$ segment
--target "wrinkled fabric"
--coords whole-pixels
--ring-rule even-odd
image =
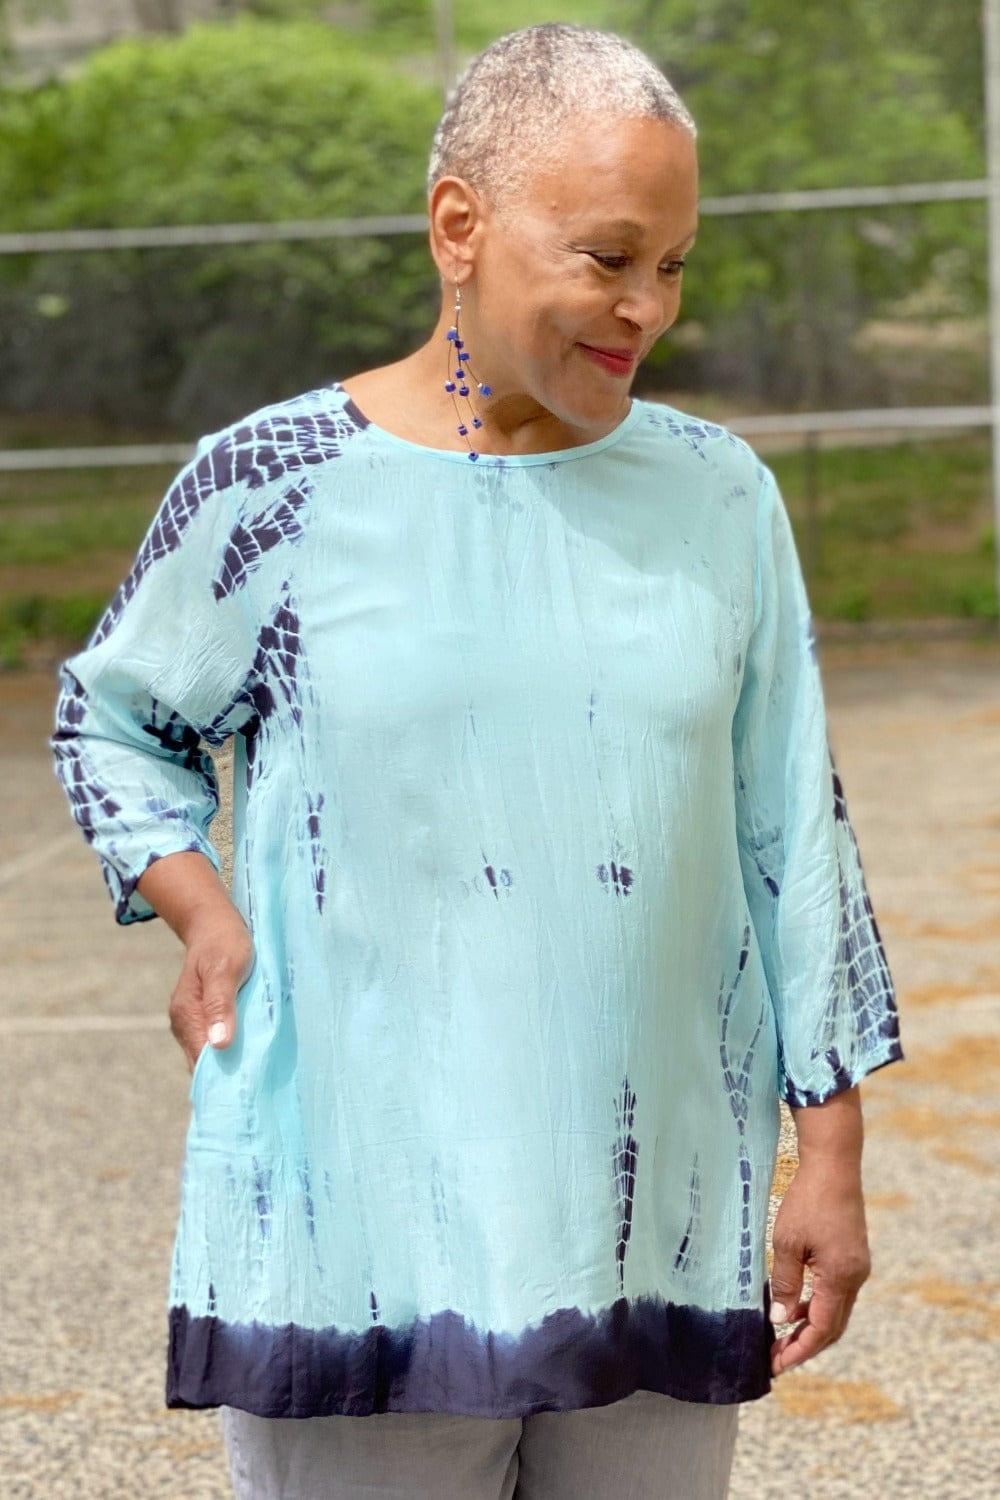
[[[640,398],[604,438],[554,453],[479,457],[415,445],[371,423],[337,382],[267,407],[204,439],[169,488],[123,581],[84,648],[61,663],[51,752],[73,816],[96,855],[119,925],[156,918],[136,883],[154,859],[194,849],[222,868],[210,834],[220,795],[209,748],[234,743],[234,900],[255,939],[254,967],[237,994],[237,1036],[225,1050],[204,1046],[194,1070],[168,1300],[167,1406],[231,1406],[274,1417],[426,1410],[505,1418],[605,1404],[642,1389],[714,1404],[756,1399],[770,1390],[765,1234],[782,1099],[815,1106],[902,1055],[893,986],[830,746],[809,605],[787,513],[772,471],[728,429]]]

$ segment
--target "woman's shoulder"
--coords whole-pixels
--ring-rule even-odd
[[[359,429],[346,410],[349,399],[337,380],[263,405],[221,428],[205,433],[198,439],[193,462],[210,459],[219,483],[236,484],[247,480],[252,489],[306,465],[313,465],[341,456],[349,437]]]
[[[642,398],[644,420],[640,429],[646,441],[660,450],[668,449],[673,461],[687,467],[691,473],[712,473],[732,484],[742,484],[757,492],[766,475],[766,466],[751,444],[725,425],[676,407],[657,398]]]

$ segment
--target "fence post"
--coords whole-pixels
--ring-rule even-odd
[[[806,429],[804,437],[805,558],[804,571],[808,583],[813,579],[821,561],[821,534],[819,510],[819,449],[818,434],[815,429]]]

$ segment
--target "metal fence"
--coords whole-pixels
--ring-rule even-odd
[[[1000,599],[1000,0],[982,0],[987,178],[923,183],[738,194],[699,198],[699,216],[718,216],[967,200],[987,202],[989,216],[990,401],[984,406],[950,406],[802,412],[736,417],[725,424],[747,438],[800,433],[806,450],[806,557],[814,564],[818,550],[817,452],[823,435],[990,427],[993,441],[992,476],[997,592]],[[190,246],[427,233],[428,219],[424,213],[255,223],[173,225],[129,228],[101,228],[0,234],[0,255]],[[0,452],[0,471],[182,464],[191,456],[191,445],[165,444],[9,450]]]

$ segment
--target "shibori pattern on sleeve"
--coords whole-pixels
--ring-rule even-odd
[[[811,610],[788,514],[772,471],[765,467],[760,517],[759,562],[755,621],[733,730],[737,826],[744,879],[778,1021],[780,1096],[791,1106],[815,1105],[853,1084],[875,1068],[902,1059],[894,986],[865,880],[857,840],[848,817],[846,799],[829,741]],[[814,795],[819,786],[829,788],[826,798]]]
[[[81,652],[61,663],[52,747],[55,768],[76,821],[97,855],[120,925],[158,916],[135,888],[138,880],[153,860],[178,851],[201,851],[219,871],[222,863],[207,830],[220,805],[213,761],[199,741],[218,747],[237,731],[245,736],[251,766],[259,725],[273,713],[277,695],[297,708],[297,611],[285,580],[265,617],[246,601],[246,584],[270,548],[302,540],[300,513],[312,489],[308,470],[338,455],[344,437],[336,414],[317,413],[307,401],[200,440],[195,456],[167,491],[127,574]],[[309,807],[311,845],[318,845],[317,808]]]
[[[627,418],[597,442],[544,454],[480,457],[410,444],[373,425],[337,383],[264,409],[203,441],[166,495],[128,575],[85,648],[62,664],[52,753],[73,814],[97,856],[122,925],[155,916],[135,886],[152,859],[195,848],[220,865],[209,835],[219,796],[208,746],[234,742],[234,900],[254,934],[255,964],[237,995],[237,1035],[227,1049],[204,1048],[195,1067],[168,1300],[167,1406],[234,1406],[273,1417],[431,1410],[500,1417],[605,1404],[642,1388],[715,1404],[757,1399],[770,1389],[765,1229],[779,1124],[778,1099],[815,1104],[901,1054],[893,990],[829,746],[804,586],[775,476],[727,429],[633,397]]]

